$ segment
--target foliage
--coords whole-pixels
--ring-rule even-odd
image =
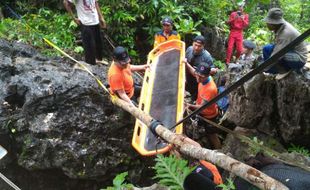
[[[222,190],[235,190],[236,188],[234,184],[232,179],[227,179],[225,184],[221,184],[216,187],[222,188]]]
[[[216,67],[222,70],[226,69],[225,68],[225,63],[219,60],[214,60],[213,62],[215,66]]]
[[[156,174],[154,178],[160,180],[159,183],[168,187],[172,190],[178,190],[183,189],[183,183],[186,176],[193,171],[193,168],[189,168],[187,165],[187,161],[180,159],[176,158],[173,154],[168,157],[164,157],[163,155],[158,155],[156,159],[156,164],[154,168],[156,170]]]
[[[135,62],[140,62],[145,60],[147,53],[151,50],[154,38],[154,34],[160,30],[161,26],[160,22],[164,16],[168,16],[172,18],[175,24],[174,29],[180,33],[182,40],[189,42],[185,37],[203,33],[205,27],[215,27],[228,36],[229,30],[226,22],[231,11],[236,10],[236,1],[208,0],[203,1],[197,0],[188,1],[182,0],[132,0],[128,1],[114,0],[107,1],[99,0],[100,5],[108,27],[106,33],[113,39],[115,45],[122,45],[129,49],[130,54]],[[69,49],[79,53],[83,51],[82,47],[77,47],[74,43],[75,39],[73,33],[77,32],[75,23],[69,18],[67,13],[56,11],[58,7],[62,7],[62,1],[50,0],[52,1],[26,0],[19,1],[3,1],[13,6],[18,13],[23,14],[23,18],[29,25],[37,30],[60,47],[65,49]],[[256,0],[252,1],[246,1],[245,12],[249,13],[250,20],[250,24],[248,28],[244,33],[244,37],[253,41],[259,46],[266,44],[271,40],[272,33],[268,31],[265,24],[262,20],[266,15],[269,8],[273,7],[275,1],[284,11],[284,15],[285,19],[294,25],[302,32],[310,27],[310,4],[305,0],[281,0],[277,1],[261,0]],[[30,43],[45,50],[46,46],[42,42],[40,37],[19,24],[16,20],[10,19],[1,20],[0,31],[7,30],[2,36],[12,39]],[[53,52],[48,49],[47,53]]]
[[[265,144],[264,143],[264,142],[259,140],[257,137],[254,137],[251,139],[254,143],[249,144],[250,152],[254,155],[255,155],[259,152],[262,151],[262,147],[258,146],[261,145]]]
[[[310,4],[308,0],[298,0],[300,1],[292,0],[280,0],[280,5],[284,12],[285,13],[284,18],[294,25],[296,27],[301,31],[304,31],[310,28],[310,19],[309,21],[310,15]]]
[[[4,37],[9,40],[17,40],[21,42],[27,43],[37,47],[41,48],[42,51],[48,55],[55,55],[56,51],[47,46],[42,40],[43,36],[48,39],[61,48],[68,49],[75,49],[75,38],[73,34],[77,26],[67,15],[56,13],[50,10],[45,8],[41,8],[36,14],[27,14],[22,17],[22,20],[17,20],[10,18],[2,19],[0,25],[0,33],[1,37]],[[81,47],[76,49],[79,52],[81,52]]]
[[[126,190],[124,189],[128,190],[133,189],[134,186],[131,184],[129,184],[125,183],[125,179],[128,174],[128,172],[124,172],[124,173],[119,174],[114,178],[113,183],[113,187],[108,187],[105,189],[100,189],[103,190]]]
[[[304,147],[292,144],[289,145],[292,145],[288,148],[288,152],[294,152],[304,155],[306,157],[310,157],[310,153],[309,150]]]

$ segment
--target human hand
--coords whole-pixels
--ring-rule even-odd
[[[187,62],[188,64],[187,58],[185,58],[181,61],[186,64]]]
[[[100,27],[104,29],[108,27],[107,26],[106,23],[104,19],[100,19],[99,21]]]
[[[146,64],[145,64],[143,68],[145,69],[143,70],[150,69],[150,65]]]
[[[187,110],[189,106],[190,105],[186,102],[184,102],[184,110]]]
[[[211,68],[210,75],[213,75],[217,73],[218,69],[219,68]]]
[[[78,25],[81,25],[81,23],[80,19],[76,18],[74,18],[74,22]]]

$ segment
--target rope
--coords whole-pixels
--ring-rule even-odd
[[[252,78],[252,77],[261,72],[268,67],[276,64],[278,59],[280,58],[290,50],[292,49],[307,38],[310,34],[310,29],[309,29],[295,39],[282,49],[271,57],[265,61],[255,69],[251,71],[244,76],[236,82],[227,88],[226,90],[219,94],[211,100],[205,103],[198,108],[189,115],[184,118],[176,123],[175,125],[169,128],[170,130],[175,128],[177,126],[185,121],[201,112],[204,109],[210,106],[239,87]]]
[[[49,40],[42,36],[44,35],[39,32],[39,31],[33,28],[25,22],[19,14],[18,14],[11,8],[6,4],[2,2],[1,3],[5,5],[14,16],[21,21],[21,23],[25,25],[26,27],[30,29],[41,38],[50,46],[59,52],[66,57],[75,62],[87,72],[95,79],[99,86],[103,88],[105,92],[106,92],[112,96],[113,98],[113,96],[110,92],[104,85],[101,80],[97,77],[85,66],[80,62],[78,61],[74,58],[65,52],[60,48]]]
[[[9,185],[14,189],[17,190],[22,190],[12,182],[1,173],[0,172],[0,177]]]
[[[275,156],[279,158],[274,158],[280,161],[289,165],[296,166],[301,168],[305,170],[310,172],[310,168],[307,166],[301,163],[298,163],[293,160],[288,159],[290,158],[284,157],[278,152],[270,148],[256,142],[252,140],[248,137],[244,135],[242,135],[223,126],[214,122],[199,115],[197,115],[198,118],[219,129],[227,133],[231,134],[235,137],[246,143],[251,146],[255,146],[260,148],[260,149],[268,154],[274,155]],[[193,113],[191,111],[187,109],[186,111],[189,113]]]

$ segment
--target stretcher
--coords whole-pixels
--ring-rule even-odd
[[[182,119],[183,115],[183,108],[185,89],[185,65],[183,62],[185,55],[185,43],[179,40],[170,40],[159,45],[150,52],[148,56],[148,63],[151,68],[147,70],[144,76],[143,84],[139,104],[139,108],[146,113],[163,124],[164,126],[169,127],[173,126],[178,121]],[[147,126],[137,119],[135,125],[132,141],[132,145],[142,156],[149,156],[161,153],[165,153],[171,149],[172,146],[162,141],[158,141],[157,139]],[[181,124],[174,129],[175,134],[182,134],[183,129],[183,125]]]

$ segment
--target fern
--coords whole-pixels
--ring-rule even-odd
[[[120,174],[119,174],[114,178],[113,183],[113,187],[108,187],[105,189],[100,189],[103,190],[126,190],[124,189],[128,190],[133,189],[133,185],[131,184],[129,184],[125,183],[125,179],[128,174],[128,172],[124,172]]]
[[[194,168],[190,168],[187,166],[188,162],[184,160],[180,159],[178,159],[174,156],[172,155],[168,157],[164,157],[163,155],[158,155],[156,159],[156,164],[154,168],[156,170],[156,174],[154,178],[155,179],[159,179],[159,183],[170,188],[172,190],[182,190],[183,188],[183,183],[186,176],[192,172]]]
[[[292,145],[288,148],[288,152],[294,152],[304,155],[305,157],[309,157],[310,155],[310,154],[309,150],[302,146],[295,145],[291,143],[290,145]]]
[[[221,184],[216,187],[223,189],[221,190],[235,190],[236,188],[234,184],[232,179],[228,178],[225,184]]]

